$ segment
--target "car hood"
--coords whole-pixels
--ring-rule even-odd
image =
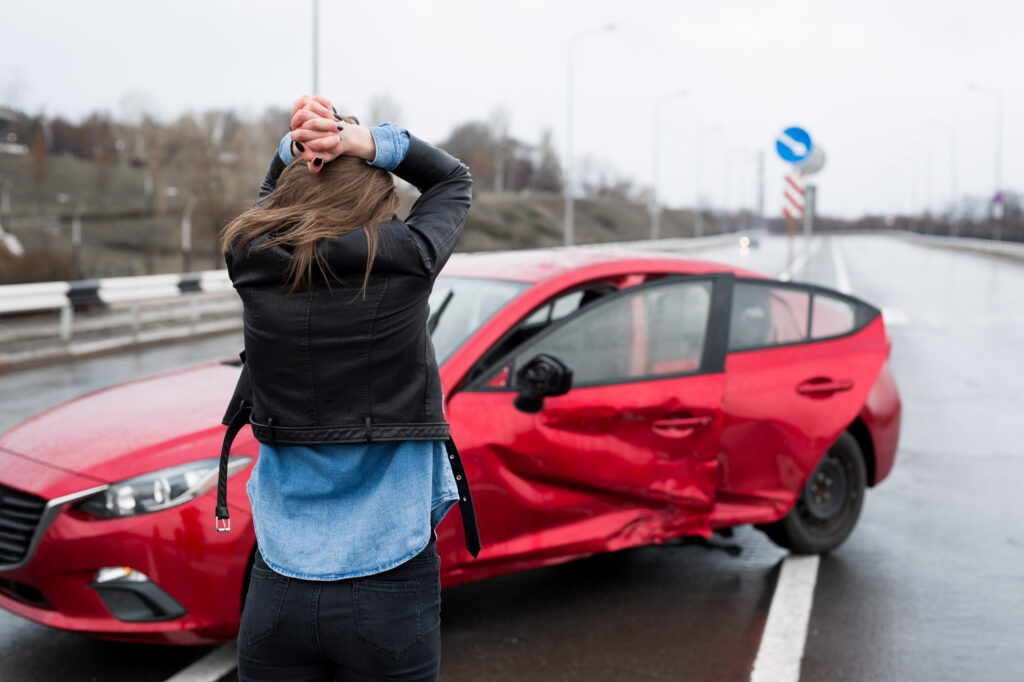
[[[191,459],[217,456],[223,429],[220,419],[230,400],[240,369],[223,363],[210,363],[126,382],[73,399],[30,418],[0,436],[0,448],[38,463],[105,482],[112,482]]]

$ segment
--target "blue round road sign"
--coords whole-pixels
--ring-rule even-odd
[[[812,149],[811,137],[807,131],[799,127],[794,126],[785,129],[778,136],[776,140],[776,148],[779,155],[783,160],[792,163],[799,163],[810,156]]]

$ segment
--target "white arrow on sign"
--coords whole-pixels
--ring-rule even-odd
[[[808,153],[808,149],[805,144],[791,137],[784,132],[779,134],[779,141],[784,145],[792,149],[797,156],[806,156]]]

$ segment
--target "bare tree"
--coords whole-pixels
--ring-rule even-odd
[[[494,181],[494,141],[491,127],[486,123],[478,121],[471,121],[457,126],[450,134],[447,140],[441,143],[441,147],[467,164],[473,174],[475,182],[480,186],[492,185]]]
[[[537,156],[536,169],[531,185],[534,189],[549,192],[561,192],[563,187],[562,169],[552,143],[552,135],[550,130],[545,130],[542,134]]]

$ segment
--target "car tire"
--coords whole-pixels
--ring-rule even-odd
[[[845,430],[821,459],[789,513],[778,522],[757,526],[776,544],[797,554],[824,554],[836,548],[849,536],[857,522],[862,506],[867,483],[867,476],[864,457],[854,436]]]

